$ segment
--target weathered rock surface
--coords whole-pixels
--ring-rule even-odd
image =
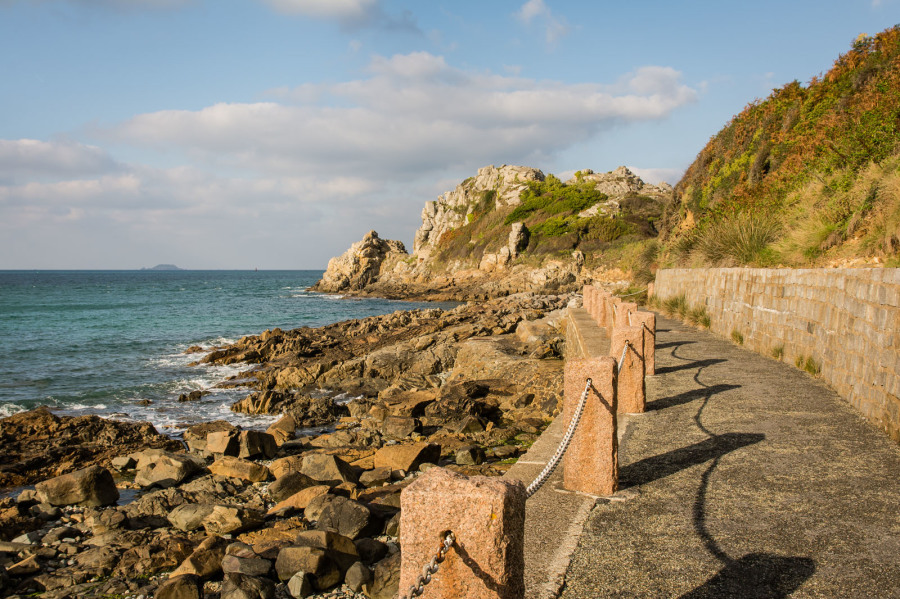
[[[369,231],[360,242],[355,243],[342,255],[331,259],[321,281],[316,284],[315,290],[326,292],[338,292],[346,290],[358,290],[377,280],[383,264],[399,257],[404,258],[408,255],[402,242],[390,240],[381,240],[376,231]]]
[[[35,489],[40,500],[55,506],[78,505],[90,507],[102,506],[114,504],[119,498],[119,493],[116,487],[111,473],[106,469],[96,465],[44,481],[37,484]]]
[[[145,448],[178,449],[179,443],[157,432],[150,423],[131,423],[108,420],[95,416],[63,417],[54,415],[45,406],[0,419],[0,488],[31,484],[93,465],[109,467],[111,458]]]

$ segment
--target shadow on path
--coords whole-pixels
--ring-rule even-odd
[[[787,597],[804,583],[816,570],[815,562],[811,559],[800,557],[785,557],[767,553],[752,553],[726,563],[722,569],[702,585],[683,595],[678,599],[709,599],[726,597],[736,599],[779,599]]]
[[[657,343],[654,347],[658,350],[671,347],[678,348],[682,346],[696,343],[696,341],[682,340],[681,341],[677,341],[662,343]]]
[[[702,368],[728,361],[726,359],[718,358],[710,358],[708,359],[700,360],[689,362],[675,366],[661,367],[656,368],[656,375],[669,373],[696,368]]]
[[[643,459],[636,462],[622,467],[620,471],[620,488],[625,488],[639,486],[669,476],[682,470],[720,457],[739,448],[757,443],[765,439],[765,435],[750,433],[726,433],[710,438],[698,443],[659,455]]]
[[[717,384],[707,387],[703,387],[653,401],[646,404],[647,410],[660,410],[677,406],[693,401],[710,397],[715,394],[742,387],[741,385],[727,384]]]

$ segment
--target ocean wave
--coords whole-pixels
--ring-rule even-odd
[[[27,410],[24,406],[9,402],[0,402],[0,418],[4,418]]]
[[[72,403],[64,406],[66,410],[77,410],[77,411],[90,409],[95,410],[103,410],[107,409],[107,404],[95,404],[91,405],[76,403]]]

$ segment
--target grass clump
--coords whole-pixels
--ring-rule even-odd
[[[763,266],[773,263],[773,251],[769,246],[777,239],[780,228],[776,220],[746,214],[742,214],[735,217],[712,224],[700,234],[693,245],[693,250],[701,255],[707,263],[716,266],[758,265]]]
[[[688,311],[687,320],[690,324],[708,329],[711,323],[711,319],[705,306],[698,307],[692,308]]]
[[[773,348],[771,352],[772,357],[777,360],[781,360],[784,355],[784,345],[780,345]]]
[[[806,357],[801,368],[813,376],[818,376],[821,371],[821,366],[810,356]]]
[[[742,333],[736,329],[732,330],[730,335],[732,340],[739,345],[744,345],[744,337]]]

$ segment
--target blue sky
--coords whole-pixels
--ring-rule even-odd
[[[521,164],[564,176],[577,169],[610,170],[625,164],[648,180],[675,183],[709,138],[749,102],[794,79],[804,82],[827,69],[860,33],[873,34],[900,22],[900,0],[601,2],[539,0],[493,1],[295,0],[0,0],[0,213],[0,269],[133,268],[171,262],[186,268],[320,268],[371,229],[410,245],[423,205],[487,164]]]

